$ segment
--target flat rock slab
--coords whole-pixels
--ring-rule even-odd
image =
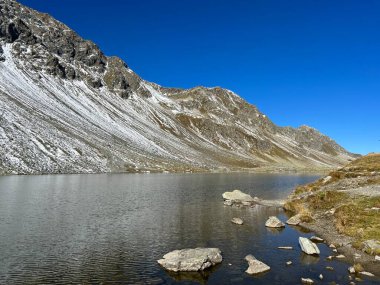
[[[264,263],[258,260],[252,255],[247,255],[245,258],[245,259],[248,263],[248,268],[245,272],[252,275],[258,274],[266,272],[270,270],[270,267]]]
[[[274,216],[270,216],[272,217],[269,217],[265,224],[266,227],[275,228],[280,228],[285,227],[285,224],[278,219],[278,218]]]
[[[308,239],[303,237],[299,237],[299,243],[303,252],[309,255],[319,255],[320,253],[318,246],[314,243]]]
[[[289,246],[279,246],[278,249],[285,250],[293,250],[293,247]]]
[[[179,272],[192,272],[201,271],[222,262],[222,257],[220,249],[216,248],[197,248],[193,249],[189,249],[175,250],[164,255],[162,259],[158,260],[157,262],[166,269],[170,271]]]
[[[244,193],[239,190],[234,190],[231,192],[226,192],[222,194],[224,200],[229,201],[230,201],[233,203],[240,203],[245,205],[249,205],[253,204],[255,200],[248,194]]]
[[[230,221],[233,223],[239,225],[243,225],[243,220],[240,218],[234,218]]]

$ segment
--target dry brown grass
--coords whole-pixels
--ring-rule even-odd
[[[340,207],[336,210],[335,215],[335,223],[336,227],[339,232],[355,238],[356,240],[356,247],[360,247],[360,242],[371,239],[380,240],[380,216],[379,212],[375,210],[370,209],[374,207],[379,208],[380,206],[380,197],[362,197],[351,201],[351,202]]]
[[[350,171],[380,171],[380,155],[379,153],[375,153],[373,154],[369,154],[358,159],[348,164],[344,169],[346,169]]]

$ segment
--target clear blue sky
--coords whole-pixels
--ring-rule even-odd
[[[380,1],[322,0],[167,0],[21,0],[23,4],[50,14],[76,31],[84,38],[94,40],[107,55],[117,55],[125,60],[129,66],[145,79],[162,85],[187,88],[199,85],[224,87],[234,91],[265,113],[278,125],[288,126],[310,125],[330,136],[350,151],[359,153],[380,152]]]

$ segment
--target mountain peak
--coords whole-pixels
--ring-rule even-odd
[[[326,168],[342,165],[354,156],[330,139],[310,127],[282,128],[275,125],[253,105],[249,104],[232,91],[218,87],[197,87],[189,89],[166,88],[144,80],[131,70],[123,60],[117,57],[107,57],[93,42],[83,39],[65,25],[46,14],[40,13],[11,0],[0,0],[0,107],[2,111],[0,130],[0,169],[5,173],[45,173],[135,171],[183,171],[187,170],[200,171],[220,169],[292,168]]]

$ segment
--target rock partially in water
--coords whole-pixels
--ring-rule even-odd
[[[345,256],[341,254],[342,255],[338,255],[334,258],[341,259],[347,258]]]
[[[308,239],[303,237],[299,237],[299,243],[303,252],[309,255],[319,255],[320,253],[318,246],[314,243]]]
[[[216,248],[197,248],[193,249],[189,249],[175,250],[164,255],[162,259],[158,260],[157,262],[166,269],[170,271],[179,272],[190,272],[201,271],[222,262],[222,257],[220,249]]]
[[[321,243],[325,241],[321,238],[316,236],[313,236],[309,239],[315,243]]]
[[[314,284],[314,281],[312,279],[308,278],[301,278],[301,282],[304,284]]]
[[[288,266],[292,265],[292,261],[287,261],[286,264]]]
[[[285,222],[288,224],[291,225],[297,225],[301,223],[301,215],[297,214],[298,215],[293,216]]]
[[[225,201],[231,201],[232,204],[241,204],[249,206],[250,205],[254,204],[254,198],[253,198],[248,194],[244,193],[239,190],[234,190],[231,192],[226,192],[222,195]]]
[[[364,275],[369,277],[373,277],[376,276],[372,273],[365,271],[361,271],[363,272],[358,272],[362,275]]]
[[[233,223],[239,225],[243,225],[243,220],[240,218],[234,218],[230,221]]]
[[[280,228],[285,227],[285,224],[278,219],[278,218],[274,216],[270,216],[272,217],[269,217],[265,224],[266,227],[275,228]]]
[[[245,259],[248,263],[248,268],[245,272],[252,275],[258,274],[266,272],[270,270],[270,267],[264,263],[258,260],[252,255],[247,255],[245,258]]]

